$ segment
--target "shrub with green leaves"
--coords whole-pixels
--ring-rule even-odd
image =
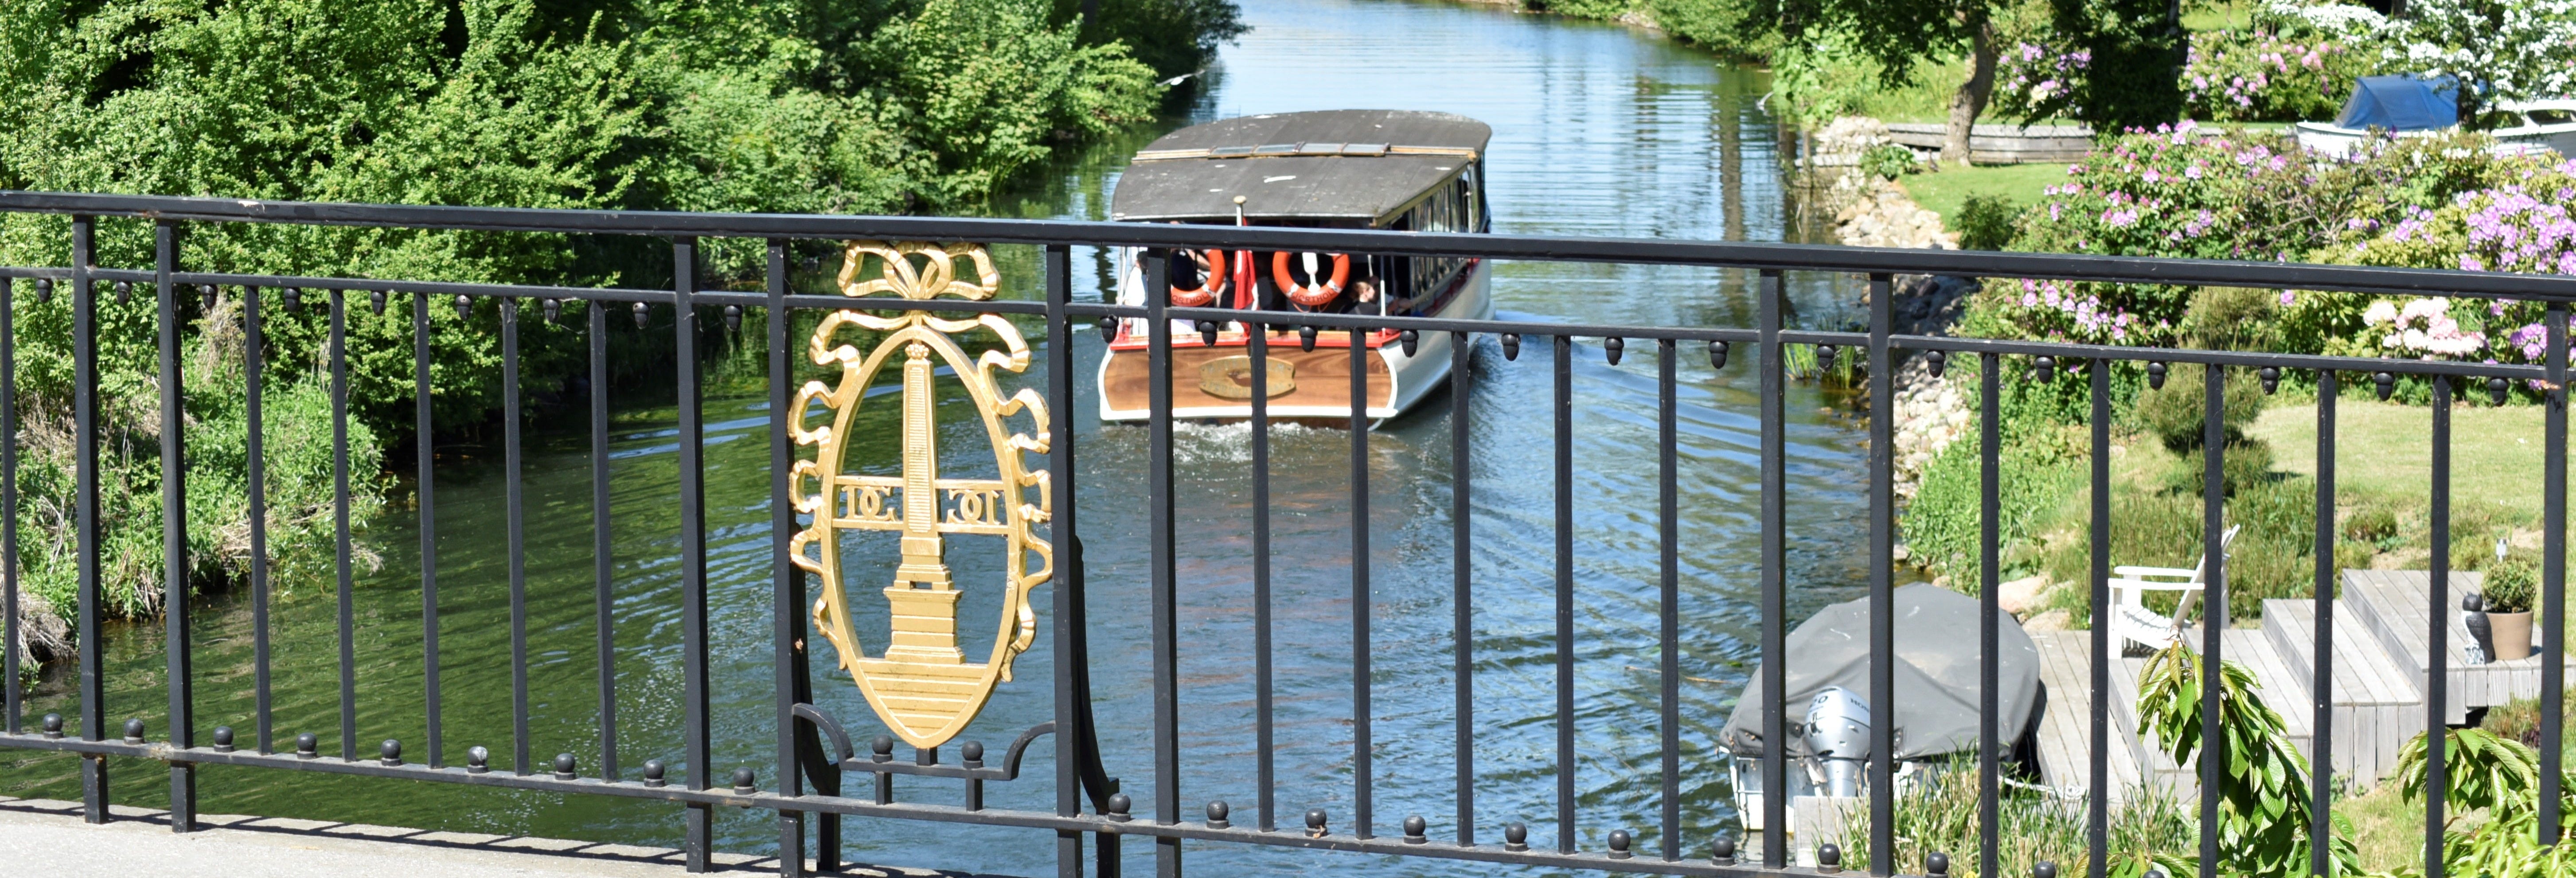
[[[2498,613],[2524,613],[2532,611],[2540,573],[2536,560],[2525,554],[2509,553],[2504,559],[2488,566],[2484,573],[2481,591],[2487,611]]]
[[[1166,88],[1126,46],[1151,39],[1157,62],[1194,65],[1242,28],[1226,0],[1107,0],[1101,22],[1080,29],[1054,0],[835,0],[791,5],[737,0],[242,0],[212,4],[125,0],[24,0],[0,15],[0,189],[506,207],[856,213],[968,208],[1057,148],[1151,117]],[[650,242],[550,235],[187,223],[177,257],[182,270],[582,286],[669,284],[670,253]],[[147,287],[128,304],[99,296],[108,598],[112,612],[143,615],[160,604],[155,307]],[[291,573],[305,553],[331,551],[311,520],[313,497],[328,497],[329,469],[297,456],[329,447],[314,374],[326,326],[323,308],[287,315],[267,290],[272,548]],[[69,290],[37,304],[22,283],[16,295],[27,487],[21,532],[49,539],[72,531],[45,516],[70,507],[53,474],[70,471]],[[245,508],[239,377],[202,363],[187,389],[192,517],[192,567],[203,582],[239,576]],[[413,299],[397,296],[380,316],[356,290],[347,308],[359,521],[380,503],[379,437],[411,438]],[[463,317],[444,301],[429,306],[435,415],[444,430],[488,425],[500,391],[496,304],[480,301]],[[542,395],[582,371],[576,331],[523,321],[525,388]],[[19,214],[0,217],[0,264],[66,265],[68,219]],[[204,308],[190,291],[179,306],[191,362],[239,362],[239,342],[217,339],[237,312]],[[98,263],[117,268],[152,264],[151,223],[110,219],[98,225]],[[757,283],[763,247],[757,241],[710,241],[704,252],[706,284]],[[615,334],[615,361],[647,367],[670,345],[667,321],[659,331]],[[67,580],[59,542],[39,542],[22,555],[38,593]]]
[[[1950,224],[1961,233],[1960,248],[1967,250],[2001,251],[2010,247],[2017,233],[2016,227],[2020,211],[2007,195],[1967,195]]]
[[[2305,807],[2311,802],[2308,761],[2289,738],[2285,721],[2260,698],[2252,672],[2233,662],[2222,662],[2213,683],[2200,657],[2178,642],[2150,658],[2139,679],[2137,733],[2150,736],[2174,764],[2199,769],[2195,759],[2219,747],[2225,761],[2217,775],[2220,806],[2218,874],[2234,875],[2303,875],[2310,864],[2313,839]],[[2339,813],[2333,816],[2334,837],[2325,842],[2337,873],[2362,874],[2359,854],[2350,841],[2350,823]],[[2212,685],[2219,687],[2217,724],[2222,742],[2203,740],[2203,694]],[[2169,874],[2197,873],[2199,864],[2174,854],[2165,871]]]
[[[2555,878],[2576,871],[2576,846],[2565,832],[2557,839],[2544,839],[2539,832],[2538,815],[2541,770],[2537,753],[2524,743],[2476,727],[2445,730],[2442,751],[2445,783],[2444,800],[2452,817],[2444,832],[2443,857],[2446,873],[2494,878]],[[2427,794],[2429,737],[2421,732],[2402,746],[2394,776],[2409,803],[2421,801]],[[2561,774],[2561,813],[2576,811],[2576,772]]]
[[[1912,148],[1896,144],[1880,144],[1867,149],[1859,159],[1860,167],[1867,173],[1880,179],[1895,180],[1907,175],[1919,172],[1920,164]]]

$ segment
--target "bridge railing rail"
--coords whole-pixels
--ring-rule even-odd
[[[1866,543],[1872,646],[1868,699],[1884,711],[1895,691],[1894,363],[1902,356],[1975,357],[1981,394],[1981,850],[1949,852],[1997,875],[2000,730],[1995,725],[2001,383],[2082,374],[2089,383],[2092,630],[2109,632],[2112,414],[2109,363],[2204,363],[2208,484],[2221,483],[2225,448],[2222,391],[2229,370],[2311,372],[2318,387],[2313,832],[2328,834],[2334,727],[2336,401],[2341,381],[2412,376],[2430,382],[2432,401],[2432,607],[2449,601],[2449,475],[2452,400],[2499,381],[2545,387],[2540,834],[2554,838],[2559,814],[2568,310],[2576,278],[2499,273],[2023,253],[1825,247],[1761,243],[969,219],[478,209],[0,191],[0,213],[68,216],[67,265],[0,267],[0,416],[18,425],[14,325],[29,288],[69,298],[73,348],[79,554],[77,728],[33,722],[22,713],[17,442],[5,443],[0,498],[9,511],[4,747],[79,754],[89,819],[107,821],[108,757],[139,757],[167,764],[174,830],[192,828],[198,765],[235,765],[668,801],[686,814],[686,846],[693,869],[712,865],[711,808],[745,807],[779,814],[779,866],[785,875],[840,863],[838,818],[848,815],[1023,827],[1055,834],[1060,874],[1117,873],[1119,838],[1151,839],[1158,874],[1178,875],[1184,843],[1227,842],[1682,876],[1807,874],[1788,862],[1785,748],[1765,747],[1759,857],[1737,858],[1717,827],[1686,825],[1683,778],[1719,769],[1685,764],[1680,698],[1676,362],[1702,356],[1759,375],[1761,690],[1785,689],[1788,571],[1786,358],[1793,345],[1860,352],[1871,366]],[[996,313],[1039,322],[1062,341],[1079,325],[1141,318],[1156,389],[1147,430],[1154,787],[1148,814],[1107,773],[1091,714],[1073,430],[1077,380],[1070,344],[1047,344],[1034,394],[1059,428],[1036,432],[1044,472],[1027,474],[1042,493],[1022,514],[1055,549],[1045,610],[1058,649],[1052,720],[1022,734],[1001,759],[941,763],[936,742],[897,760],[884,745],[853,753],[848,729],[812,705],[807,639],[813,580],[798,563],[800,529],[811,529],[796,443],[809,402],[788,380],[770,380],[776,741],[766,779],[718,776],[712,763],[701,346],[709,310],[763,309],[771,376],[789,376],[805,344],[789,335],[795,310],[942,318]],[[1276,817],[1266,523],[1256,518],[1252,545],[1259,666],[1256,815],[1248,826],[1182,801],[1173,416],[1169,393],[1174,331],[1193,322],[1449,335],[1455,390],[1449,397],[1454,491],[1453,665],[1441,668],[1372,668],[1369,528],[1353,527],[1349,821],[1321,823]],[[244,294],[254,555],[262,551],[262,311],[303,300],[328,312],[328,363],[337,433],[340,725],[331,753],[320,736],[282,740],[271,722],[269,588],[264,564],[252,564],[256,699],[248,739],[200,734],[187,600],[167,602],[168,729],[111,728],[103,651],[98,320],[101,294],[157,297],[161,423],[183,421],[180,342],[191,312],[189,291],[234,287]],[[679,394],[683,690],[680,777],[666,777],[659,759],[630,778],[620,764],[606,513],[607,409],[592,393],[601,718],[595,770],[531,761],[517,329],[529,299],[586,320],[592,387],[607,387],[611,309],[670,309]],[[1577,845],[1571,359],[1577,338],[1652,346],[1658,387],[1660,821],[1653,851],[1611,832],[1604,849]],[[1897,334],[1891,287],[1899,274],[2297,289],[2546,302],[2544,365],[2036,342]],[[1076,246],[1383,253],[1499,260],[1688,265],[1755,272],[1758,319],[1753,326],[1587,325],[1133,305],[1075,299],[1070,249]],[[1476,806],[1470,411],[1481,336],[1552,348],[1557,838],[1552,850]],[[505,758],[472,747],[464,765],[442,734],[431,408],[433,311],[494,298],[500,317],[512,566],[514,748]],[[346,333],[352,308],[408,307],[414,318],[427,742],[416,753],[356,741]],[[207,223],[657,236],[672,241],[668,290],[199,271],[181,264],[179,235]],[[1037,301],[802,295],[789,289],[790,246],[801,241],[1013,243],[1040,247],[1044,293]],[[1455,812],[1443,828],[1413,815],[1389,822],[1373,811],[1372,680],[1387,670],[1448,676],[1455,691]],[[2112,784],[2109,636],[2093,638],[2088,802],[2089,874],[2105,873]],[[1803,331],[1784,324],[1789,271],[1861,275],[1870,287],[1867,331]],[[1891,723],[1874,727],[1868,862],[1851,868],[1897,873]],[[984,808],[980,784],[1018,776],[1019,756],[1043,738],[1055,751],[1055,807],[1047,811]],[[767,246],[765,289],[699,289],[702,239],[751,239]],[[187,485],[164,479],[165,594],[187,594]],[[155,263],[147,268],[95,264],[102,221],[152,225]],[[2203,875],[2218,863],[2219,760],[2201,760],[2199,851]],[[1365,522],[1370,438],[1365,397],[1354,388],[1349,502]],[[2220,658],[2227,624],[2224,554],[2212,553],[2202,655]],[[897,800],[895,774],[967,778],[965,805]],[[2426,728],[2444,728],[2446,614],[2434,612]],[[2443,759],[2432,758],[2424,808],[2428,874],[2440,875]],[[1252,427],[1256,516],[1266,496],[1268,417],[1256,406]],[[1785,741],[1790,719],[1777,700],[1762,706],[1762,740]],[[2205,491],[2204,546],[2220,544],[2224,496]],[[184,470],[182,430],[159,430],[166,472]],[[2203,698],[2206,739],[2216,740],[2218,686]],[[843,794],[843,776],[874,776],[875,794]]]

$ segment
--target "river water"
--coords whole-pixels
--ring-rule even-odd
[[[1163,130],[1248,113],[1356,107],[1445,110],[1491,123],[1490,191],[1498,232],[1792,241],[1802,236],[1774,147],[1777,130],[1758,104],[1767,76],[1627,27],[1425,0],[1243,0],[1250,33],[1228,48],[1187,116],[1085,151],[992,208],[996,214],[1101,219],[1125,156]],[[1640,852],[1658,846],[1654,351],[1640,344],[1615,368],[1589,342],[1575,347],[1578,837],[1591,850],[1614,828],[1638,831]],[[1486,339],[1472,408],[1479,837],[1492,841],[1507,821],[1528,821],[1533,848],[1555,844],[1553,497],[1548,346],[1532,343],[1511,363]],[[1441,395],[1371,435],[1376,830],[1423,813],[1435,839],[1453,837],[1448,402]],[[1723,373],[1685,355],[1679,387],[1685,844],[1696,851],[1735,822],[1713,741],[1756,650],[1756,379],[1745,356]],[[1353,797],[1347,433],[1282,426],[1272,444],[1280,825],[1321,807],[1345,830]],[[1185,820],[1211,798],[1230,801],[1239,826],[1254,814],[1247,429],[1183,426],[1178,443]],[[646,757],[675,761],[680,745],[676,433],[667,389],[616,399],[614,462],[619,761],[628,780]],[[598,766],[587,437],[578,409],[544,413],[529,439],[527,482],[532,748],[538,763],[570,750],[590,775]],[[767,408],[756,391],[707,401],[716,777],[771,753]],[[1152,787],[1143,503],[1145,431],[1097,424],[1089,389],[1058,418],[1080,447],[1095,689],[1109,767],[1148,814]],[[680,810],[666,804],[211,767],[200,774],[202,810],[671,846],[681,840]],[[442,447],[437,497],[447,760],[480,743],[506,764],[511,748],[506,547],[498,448]],[[1792,384],[1788,404],[1792,617],[1858,594],[1863,582],[1863,439],[1812,385]],[[1754,317],[1750,275],[1702,269],[1505,263],[1492,289],[1509,319],[1748,326]],[[386,737],[424,746],[417,526],[399,509],[366,536],[385,563],[357,589],[361,753]],[[335,602],[327,584],[303,584],[275,599],[275,717],[281,747],[306,730],[338,753]],[[847,856],[864,861],[1023,875],[1053,869],[1049,832],[852,819]],[[199,740],[215,725],[251,728],[250,619],[240,594],[206,599],[196,632]],[[109,642],[111,723],[130,715],[165,730],[157,625],[118,628]],[[1053,644],[1043,635],[967,736],[996,747],[1050,715]],[[1341,856],[1194,843],[1191,868],[1291,875]],[[0,794],[79,798],[73,760],[12,755],[0,762]],[[992,807],[1051,809],[1052,748],[1038,746],[1021,781],[988,785]],[[877,728],[854,686],[818,654],[817,698],[863,739]],[[1849,290],[1792,278],[1791,293],[1802,325],[1839,324]],[[722,849],[766,854],[775,842],[766,814],[727,810],[718,816]],[[157,764],[116,762],[118,802],[165,805]],[[54,668],[31,699],[31,714],[77,709],[66,668]],[[1085,377],[1099,354],[1095,332],[1049,339],[1033,330],[1032,345],[1071,343]],[[1026,251],[1006,251],[1015,296],[1034,296]],[[954,803],[954,783],[906,782],[904,797]],[[1496,867],[1419,860],[1405,873],[1488,874]],[[969,410],[947,407],[958,449],[974,450]],[[1076,270],[1106,281],[1106,256],[1082,250]],[[962,619],[993,618],[971,594]],[[990,572],[959,557],[961,582]]]

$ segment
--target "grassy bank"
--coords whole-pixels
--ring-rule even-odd
[[[2451,488],[2454,507],[2484,508],[2494,517],[2522,526],[2536,525],[2542,513],[2543,411],[2540,406],[2478,407],[2455,408],[2452,412]],[[2336,470],[2339,492],[2412,499],[2417,505],[2429,504],[2431,477],[2430,408],[2345,399],[2337,405]],[[2316,473],[2317,407],[2312,403],[2265,410],[2251,431],[2275,449],[2275,464],[2284,471],[2310,477]]]
[[[2026,164],[1961,167],[1946,167],[1936,173],[1915,174],[1903,178],[1899,184],[1917,204],[1942,216],[1946,224],[1954,225],[1964,201],[1973,195],[2004,199],[2015,209],[2037,203],[2046,187],[2063,181],[2067,175],[2065,163],[2050,162]]]

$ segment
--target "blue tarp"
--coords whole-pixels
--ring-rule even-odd
[[[2455,80],[2447,76],[2427,79],[2409,75],[2384,75],[2360,78],[2334,123],[2338,127],[2353,129],[2378,128],[2391,131],[2433,130],[2453,127],[2458,123]]]

